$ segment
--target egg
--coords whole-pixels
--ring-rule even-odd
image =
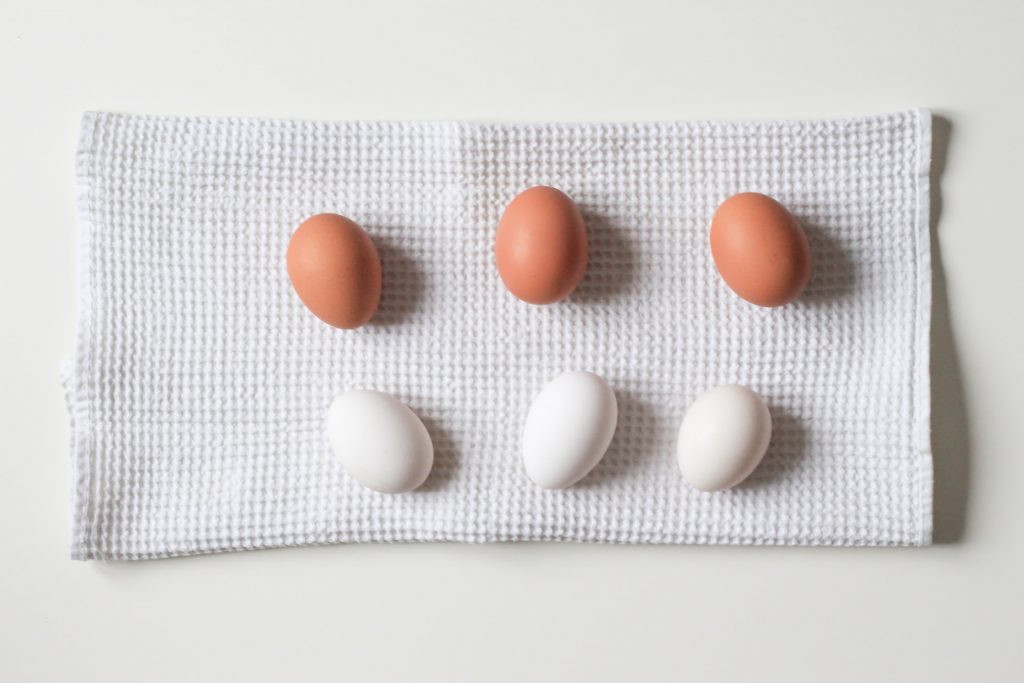
[[[710,233],[711,250],[716,267],[728,286],[743,299],[763,307],[781,306],[797,298],[808,284],[812,268],[811,251],[805,234],[796,218],[782,205],[772,198],[762,194],[747,192],[732,196],[720,205],[713,218]]]
[[[572,371],[563,373],[546,385],[533,401],[529,409],[523,432],[522,451],[526,473],[533,482],[545,489],[559,489],[571,486],[586,476],[603,457],[614,435],[618,416],[617,402],[614,393],[605,380],[593,373]]]
[[[581,214],[574,202],[564,193],[552,187],[538,186],[526,190],[513,199],[506,209],[499,225],[496,237],[496,257],[499,274],[509,291],[519,299],[532,304],[548,304],[562,300],[576,289],[586,272],[588,256],[588,243],[587,230]]]
[[[746,387],[738,385],[723,385],[711,389],[700,396],[687,409],[678,434],[677,447],[678,466],[685,481],[695,488],[705,491],[718,491],[735,486],[748,477],[760,463],[768,447],[772,431],[772,422],[768,407],[758,394]]]
[[[366,487],[382,493],[400,493],[416,489],[426,480],[433,466],[434,452],[430,436],[420,419],[404,404],[389,394],[377,391],[360,389],[348,391],[337,396],[329,408],[327,419],[328,438],[333,451],[347,473]]]
[[[343,216],[326,213],[313,216],[302,223],[292,236],[287,253],[287,270],[293,286],[300,299],[313,314],[328,324],[338,328],[350,329],[362,326],[372,318],[379,305],[382,286],[381,263],[377,250],[371,238],[358,224]]]

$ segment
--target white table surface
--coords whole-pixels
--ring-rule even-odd
[[[1024,681],[1024,434],[1020,387],[1024,374],[1024,233],[1019,202],[1024,190],[1024,2],[1002,2],[621,2],[288,2],[181,0],[167,3],[7,0],[0,4],[0,190],[4,219],[0,226],[0,426],[0,680],[163,681],[397,680]],[[934,108],[939,169],[933,376],[937,546],[921,550],[586,546],[565,544],[340,546],[254,552],[140,563],[82,563],[69,560],[68,422],[57,370],[72,349],[74,312],[73,151],[82,110],[330,119],[625,120],[850,116],[919,107]]]

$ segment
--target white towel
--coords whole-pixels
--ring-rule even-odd
[[[279,546],[362,541],[477,541],[556,540],[639,543],[922,545],[931,535],[928,350],[930,297],[928,214],[930,115],[915,111],[842,121],[496,125],[449,123],[304,122],[85,114],[77,158],[80,288],[76,357],[66,380],[73,421],[73,558],[133,559]],[[790,207],[807,229],[814,256],[814,276],[803,298],[781,309],[761,309],[736,298],[716,273],[708,248],[708,226],[717,204],[737,191],[764,191]],[[493,260],[494,233],[504,206],[520,191],[534,184],[557,185],[580,204],[592,239],[589,269],[580,289],[565,302],[539,308],[517,301],[503,287]],[[546,382],[566,369],[594,370],[611,382],[620,403],[619,426],[607,456],[581,484],[563,491],[542,491],[528,480],[521,465],[520,434],[530,401]],[[284,260],[290,234],[304,218],[319,212],[343,213],[366,228],[381,252],[385,285],[381,308],[371,324],[354,332],[329,328],[306,310],[290,287]],[[355,386],[392,392],[420,415],[436,444],[435,470],[422,489],[402,495],[375,494],[347,477],[330,450],[323,423],[334,394]],[[721,383],[747,384],[767,399],[776,425],[769,453],[749,481],[730,491],[706,494],[686,487],[675,466],[674,441],[685,406],[705,389]]]

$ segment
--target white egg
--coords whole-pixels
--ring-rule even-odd
[[[687,484],[704,491],[718,491],[732,487],[746,479],[760,463],[768,447],[772,431],[771,417],[767,406],[760,396],[747,387],[736,385],[722,385],[709,390],[694,401],[686,412],[679,431],[677,447],[678,466]]]
[[[602,378],[591,372],[564,372],[549,383],[532,402],[525,424],[523,435],[523,458],[527,475],[538,485],[547,489],[557,489],[571,486],[587,475],[602,458],[612,439],[616,427],[618,412],[614,392]]]
[[[337,396],[331,404],[327,419],[327,430],[332,449],[349,475],[370,489],[385,493],[399,493],[415,489],[425,481],[433,466],[433,447],[429,434],[421,421],[408,407],[389,394],[370,390],[351,390]]]

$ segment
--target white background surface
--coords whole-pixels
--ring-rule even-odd
[[[219,2],[120,3],[4,1],[0,2],[0,312],[0,540],[0,680],[477,680],[1007,681],[1024,679],[1021,616],[1024,612],[1024,431],[1019,389],[1024,373],[1021,195],[1024,178],[1024,46],[1021,2],[553,2]],[[936,463],[936,547],[920,550],[667,547],[396,545],[291,549],[129,564],[76,563],[68,559],[68,422],[58,379],[59,364],[71,353],[74,316],[73,153],[81,111],[317,118],[435,118],[483,121],[821,117],[866,114],[927,106],[945,117],[935,125],[941,173],[933,360],[933,399]]]

